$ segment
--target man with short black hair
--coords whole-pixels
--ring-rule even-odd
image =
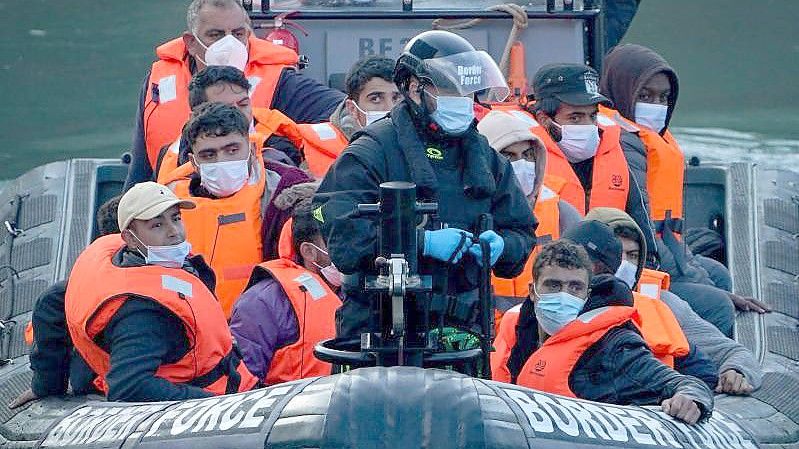
[[[324,123],[299,125],[305,141],[304,155],[310,172],[317,178],[322,178],[355,133],[388,114],[395,104],[401,100],[401,95],[393,79],[395,60],[380,56],[370,56],[354,64],[345,78],[345,86],[347,97],[337,108],[330,117],[330,122]]]
[[[310,377],[331,374],[331,365],[314,358],[313,349],[318,342],[335,337],[334,315],[341,302],[337,294],[341,281],[341,275],[331,261],[321,231],[321,225],[313,218],[309,197],[295,207],[293,216],[282,236],[280,258],[259,264],[253,271],[247,288],[237,301],[231,317],[231,331],[240,344],[243,358],[249,369],[267,385]]]
[[[638,331],[638,316],[634,308],[632,294],[625,284],[611,275],[592,276],[592,265],[583,247],[563,239],[544,245],[533,265],[534,278],[529,299],[503,316],[492,357],[492,375],[498,380],[512,381],[518,385],[562,395],[615,404],[660,405],[665,413],[690,424],[710,416],[713,406],[713,397],[707,386],[697,379],[674,372],[655,358]],[[505,374],[508,378],[497,378]]]
[[[598,92],[599,76],[593,68],[580,64],[551,64],[541,68],[534,76],[533,84],[535,95],[533,109],[538,126],[533,126],[533,132],[541,138],[548,151],[546,174],[566,180],[566,184],[559,193],[561,198],[575,206],[582,215],[595,207],[614,207],[628,212],[647,234],[648,241],[654,245],[654,236],[647,211],[641,199],[641,188],[631,176],[620,142],[620,127],[611,120],[598,114],[599,104],[610,104],[609,100]]]

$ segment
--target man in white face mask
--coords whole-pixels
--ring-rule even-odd
[[[95,240],[77,259],[69,278],[65,301],[66,318],[71,338],[81,356],[99,377],[97,384],[111,401],[157,401],[201,398],[224,393],[235,385],[235,391],[247,391],[257,383],[233,350],[231,335],[221,308],[214,294],[214,274],[201,257],[188,257],[191,249],[182,220],[182,211],[192,210],[197,206],[191,201],[179,198],[165,186],[151,182],[134,185],[119,201],[117,220],[122,234],[111,234]]]
[[[323,178],[332,164],[347,145],[354,134],[377,120],[386,116],[389,112],[402,98],[397,86],[392,79],[395,63],[393,59],[380,56],[371,56],[355,63],[349,71],[344,81],[344,89],[347,97],[334,111],[328,122],[298,125],[304,139],[304,153],[306,166],[313,176],[319,179]]]
[[[296,70],[298,55],[294,50],[255,37],[251,29],[249,17],[239,0],[193,0],[188,7],[186,18],[186,29],[180,36],[155,48],[157,58],[141,87],[132,154],[133,158],[126,183],[127,188],[138,182],[154,179],[153,172],[160,149],[174,141],[179,135],[182,126],[190,115],[187,87],[193,75],[208,66],[231,66],[243,71],[250,83],[249,95],[252,107],[276,109],[297,123],[316,123],[327,119],[344,98],[344,94],[312,80]]]
[[[590,67],[579,64],[552,64],[543,67],[534,75],[533,85],[536,100],[533,109],[538,126],[533,127],[533,132],[542,139],[548,149],[546,174],[565,180],[566,184],[559,192],[562,199],[570,203],[583,215],[595,207],[611,207],[624,210],[631,215],[654,243],[654,234],[645,204],[642,199],[641,186],[632,178],[620,141],[621,129],[616,123],[604,116],[598,115],[599,105],[609,105],[610,101],[598,91],[598,74]]]
[[[639,320],[629,288],[611,275],[591,275],[592,265],[584,248],[564,239],[543,246],[532,268],[535,281],[531,286],[530,298],[503,317],[492,357],[492,373],[505,373],[514,384],[562,395],[617,404],[661,405],[664,412],[691,425],[709,416],[713,407],[713,396],[707,386],[693,377],[681,375],[664,365],[654,357],[638,330]]]
[[[196,253],[203,255],[217,275],[217,295],[226,315],[230,313],[233,303],[243,290],[252,267],[263,260],[263,230],[268,225],[263,218],[269,202],[263,198],[267,195],[267,176],[261,151],[253,151],[249,138],[249,123],[237,108],[219,103],[208,103],[198,107],[184,127],[182,138],[189,147],[189,160],[194,168],[192,175],[170,182],[169,187],[178,197],[192,200],[198,208],[186,212],[183,217],[188,237]]]
[[[327,375],[331,370],[331,365],[320,361],[313,356],[314,346],[321,341],[335,337],[335,311],[342,303],[337,295],[341,282],[341,275],[331,261],[317,221],[313,217],[308,197],[295,207],[292,221],[285,226],[281,240],[280,258],[259,264],[253,271],[247,289],[236,302],[231,319],[231,331],[239,342],[243,358],[249,369],[268,385],[309,377]]]

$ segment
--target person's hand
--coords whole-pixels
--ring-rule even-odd
[[[38,399],[38,396],[29,388],[18,396],[15,400],[11,402],[8,406],[9,409],[13,409],[21,406],[27,403]]]
[[[718,383],[715,389],[715,392],[737,395],[744,395],[749,394],[753,391],[753,387],[749,384],[744,375],[732,369],[728,369],[720,374]]]
[[[502,237],[492,230],[488,230],[480,234],[479,239],[488,243],[490,248],[490,265],[493,267],[501,255],[504,249],[504,241]],[[478,244],[473,244],[469,249],[469,251],[475,258],[478,264],[481,266],[483,261],[482,256],[482,247]]]
[[[693,424],[697,423],[701,415],[701,411],[698,405],[690,398],[684,395],[678,393],[670,398],[664,400],[661,404],[663,412],[673,417],[689,424]]]
[[[767,313],[773,311],[770,307],[764,303],[752,297],[748,297],[737,295],[733,293],[728,293],[734,305],[737,310],[746,311],[753,311],[759,313]]]
[[[424,232],[424,247],[423,254],[441,261],[454,264],[460,260],[472,244],[470,239],[474,236],[469,232],[456,228],[447,228],[443,229]]]

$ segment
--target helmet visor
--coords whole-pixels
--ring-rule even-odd
[[[506,81],[495,61],[484,51],[467,51],[443,57],[424,60],[423,65],[425,72],[423,78],[437,88],[439,95],[448,95],[465,96],[477,93],[479,101],[493,101],[500,102],[507,98],[509,91]]]

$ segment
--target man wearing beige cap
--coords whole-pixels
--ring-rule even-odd
[[[537,241],[543,243],[559,238],[560,234],[581,220],[581,216],[573,206],[559,198],[558,191],[564,183],[556,178],[544,176],[547,159],[547,152],[542,140],[531,131],[531,125],[509,112],[494,110],[485,116],[477,125],[477,130],[487,138],[489,145],[506,158],[510,162],[516,177],[539,223],[536,233]],[[515,305],[521,304],[528,295],[532,272],[532,262],[539,251],[534,250],[530,256],[526,266],[520,275],[512,279],[493,278],[493,284],[497,310],[497,318]]]
[[[250,390],[258,381],[246,368],[236,354],[224,314],[213,293],[215,275],[200,257],[189,257],[190,246],[186,240],[180,210],[196,207],[193,202],[180,199],[166,187],[151,181],[134,186],[119,200],[118,221],[121,233],[101,237],[87,247],[75,262],[68,282],[65,305],[70,335],[77,350],[98,376],[95,384],[112,401],[155,401],[188,399]]]

